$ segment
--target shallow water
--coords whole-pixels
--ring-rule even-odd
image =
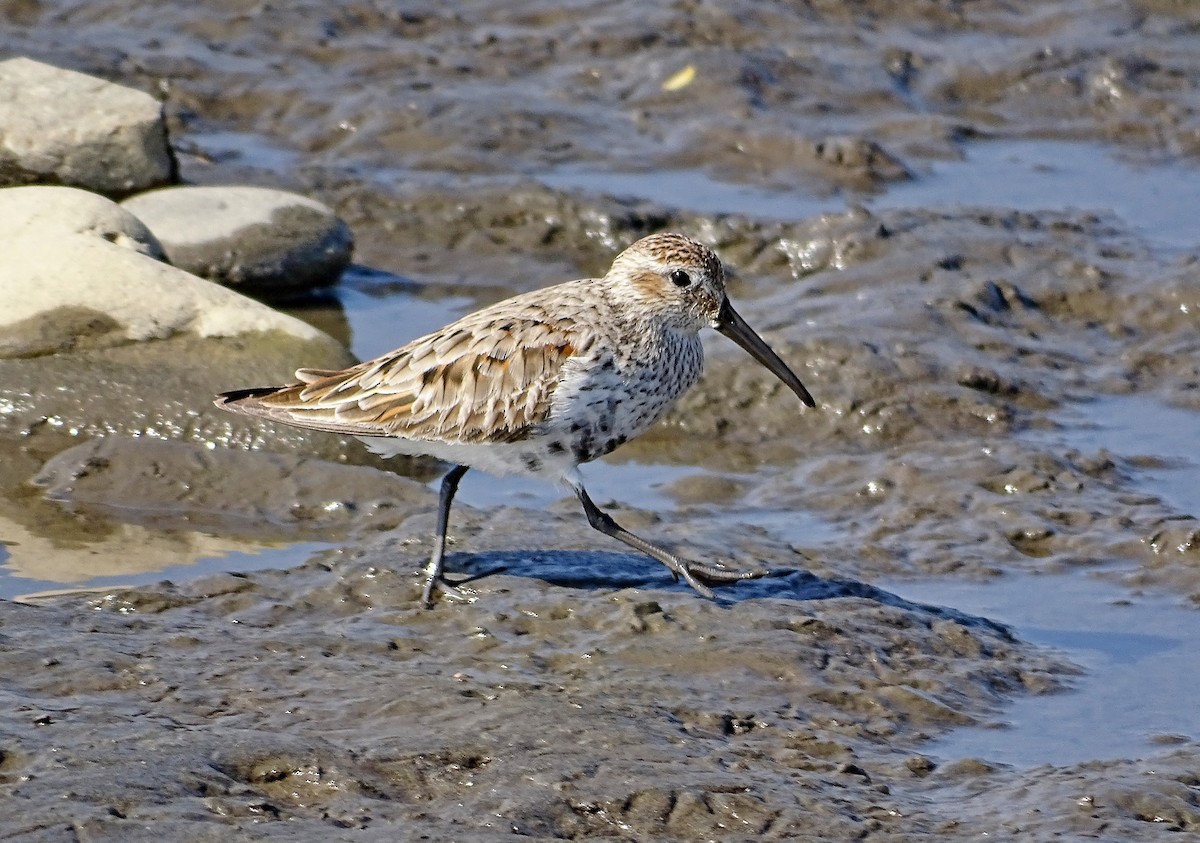
[[[1168,744],[1200,734],[1200,614],[1163,591],[1129,591],[1097,575],[1127,573],[1120,567],[1111,570],[1039,575],[1011,573],[982,584],[948,580],[884,581],[876,584],[914,601],[951,606],[1010,625],[1017,637],[1055,649],[1085,670],[1071,690],[1057,695],[1019,698],[988,728],[961,728],[931,743],[929,753],[949,759],[977,757],[1025,767],[1106,759],[1144,757]],[[1058,430],[1026,434],[1043,443],[1090,453],[1102,449],[1127,459],[1149,460],[1151,467],[1138,467],[1133,479],[1135,487],[1162,500],[1182,515],[1200,514],[1200,468],[1195,444],[1200,441],[1200,413],[1135,396],[1100,396],[1089,402],[1069,405],[1057,414]]]
[[[370,359],[400,346],[469,312],[474,304],[470,298],[462,296],[432,298],[424,297],[415,285],[382,273],[364,273],[360,268],[352,268],[340,284],[331,293],[340,306],[347,324],[348,347],[360,359]]]
[[[1085,670],[1068,692],[1016,699],[992,725],[958,729],[928,744],[927,753],[948,760],[977,757],[1027,768],[1043,764],[1064,765],[1100,759],[1145,758],[1166,744],[1200,735],[1200,661],[1200,617],[1163,594],[1135,594],[1083,573],[1065,575],[1010,574],[984,584],[956,581],[884,582],[879,585],[909,600],[956,607],[1009,625],[1018,637],[1060,652]]]
[[[1119,590],[1084,575],[1045,577],[1013,575],[982,585],[949,581],[889,583],[883,587],[918,601],[951,606],[1011,624],[1020,637],[1056,648],[1088,670],[1074,691],[1050,698],[1024,698],[1015,703],[1002,730],[960,729],[930,750],[950,757],[973,754],[1022,765],[1122,756],[1145,750],[1152,735],[1200,732],[1194,706],[1179,706],[1178,700],[1200,697],[1200,671],[1179,669],[1179,658],[1200,645],[1200,619],[1163,596],[1143,596],[1118,606]],[[538,177],[552,187],[638,196],[699,212],[745,214],[792,219],[845,208],[851,200],[874,206],[988,204],[1025,209],[1070,206],[1115,212],[1134,229],[1165,246],[1184,246],[1191,234],[1183,209],[1200,189],[1200,169],[1166,164],[1144,169],[1096,143],[1041,140],[1003,140],[971,144],[962,160],[936,162],[929,172],[880,196],[846,195],[825,198],[715,181],[699,170],[629,174],[562,168]],[[1102,396],[1086,404],[1068,406],[1058,417],[1062,427],[1053,433],[1029,432],[1031,439],[1089,451],[1103,448],[1125,457],[1155,457],[1158,462],[1137,472],[1137,487],[1187,514],[1200,513],[1195,442],[1200,441],[1200,413],[1122,396]],[[469,311],[475,304],[469,296],[427,297],[418,282],[354,269],[332,294],[340,305],[350,348],[361,358],[377,355]],[[293,566],[327,545],[304,543],[200,558],[194,564],[79,583],[28,580],[0,569],[0,597],[10,598],[63,587],[87,589],[189,577],[218,572]],[[603,460],[583,469],[594,499],[668,515],[678,504],[665,489],[674,481],[706,470],[702,461],[692,467]],[[812,547],[837,538],[835,531],[814,515],[763,505],[732,507],[705,505],[712,518],[761,528],[779,538]],[[474,471],[463,481],[457,501],[475,507],[515,506],[536,510],[570,498],[561,488],[522,478],[496,478]],[[290,158],[247,134],[205,135],[205,146],[262,166],[283,167]],[[1162,688],[1149,704],[1135,692],[1147,687]],[[597,535],[597,549],[606,549],[606,540]]]
[[[300,154],[273,143],[268,139],[250,132],[230,131],[209,131],[203,135],[202,154],[213,161],[233,161],[240,165],[284,173],[302,160]],[[191,152],[193,148],[186,142],[181,149]]]
[[[5,570],[107,571],[126,562],[172,567],[108,578],[147,587],[4,608],[0,721],[1,832],[36,839],[281,835],[293,839],[491,839],[514,830],[544,839],[778,839],[1151,839],[1200,827],[1196,782],[1197,577],[1195,415],[1152,398],[1196,405],[1195,166],[1200,53],[1189,3],[1056,1],[1033,15],[1019,4],[611,4],[499,6],[289,3],[254,16],[227,0],[199,6],[44,2],[19,4],[0,28],[0,45],[152,91],[164,101],[186,181],[283,185],[327,201],[353,225],[362,264],[306,314],[362,357],[377,355],[490,299],[604,268],[615,245],[668,225],[717,243],[736,270],[748,317],[801,366],[822,407],[799,415],[766,386],[766,376],[715,338],[709,376],[661,429],[584,472],[593,495],[633,530],[704,556],[769,561],[785,572],[698,600],[657,565],[594,533],[561,489],[470,473],[462,486],[450,564],[453,572],[481,575],[475,604],[416,606],[438,479],[410,464],[418,482],[388,476],[354,449],[291,438],[287,432],[230,431],[201,398],[177,419],[149,381],[87,407],[121,420],[122,448],[91,451],[20,417],[2,475]],[[816,275],[789,250],[798,242],[838,258]],[[54,487],[23,486],[54,453],[64,454]],[[178,453],[140,439],[152,417]],[[243,537],[297,541],[251,553]],[[106,493],[132,505],[112,514]],[[1014,638],[978,615],[1012,624]],[[41,383],[66,382],[48,365]]]
[[[270,546],[256,546],[251,542],[245,542],[246,549],[230,551],[218,556],[203,556],[191,563],[174,565],[148,572],[110,575],[70,582],[43,580],[22,576],[7,567],[9,553],[0,544],[0,565],[4,566],[0,573],[0,600],[32,601],[45,596],[70,592],[81,593],[116,589],[159,582],[163,580],[183,581],[221,572],[241,572],[292,567],[302,563],[317,553],[332,548],[331,544],[320,542],[303,542]]]
[[[1171,406],[1155,400],[1137,396],[1100,396],[1087,403],[1069,406],[1060,416],[1063,427],[1061,433],[1068,445],[1083,451],[1106,450],[1141,463],[1133,479],[1137,488],[1161,499],[1180,514],[1200,516],[1200,411]]]
[[[684,466],[649,465],[632,462],[613,463],[603,460],[582,467],[581,472],[590,495],[597,501],[616,501],[624,505],[660,512],[670,511],[676,504],[662,488],[674,480],[696,473],[696,468]],[[480,471],[472,471],[463,479],[456,500],[481,508],[503,505],[513,505],[539,510],[560,501],[574,501],[573,493],[556,485],[524,477],[495,478]],[[429,484],[436,489],[441,480]]]
[[[1200,190],[1200,167],[1170,159],[1146,163],[1135,161],[1117,148],[1093,142],[1039,139],[1009,139],[976,142],[964,148],[964,160],[933,162],[929,175],[895,185],[890,191],[866,204],[876,207],[927,207],[992,205],[1028,211],[1069,208],[1115,214],[1124,225],[1153,244],[1171,247],[1193,247],[1198,237],[1191,211],[1195,197]]]
[[[1174,160],[1138,164],[1115,148],[1095,142],[1040,139],[981,140],[964,146],[962,159],[937,161],[915,179],[891,184],[885,193],[875,194],[849,192],[824,198],[801,192],[717,181],[701,169],[628,173],[599,171],[578,166],[566,166],[534,176],[552,188],[637,197],[699,213],[714,214],[731,213],[783,220],[801,219],[823,213],[844,211],[851,203],[873,208],[984,206],[1030,211],[1071,208],[1116,215],[1126,226],[1154,244],[1174,248],[1192,247],[1198,239],[1192,213],[1195,196],[1200,192],[1200,168]]]

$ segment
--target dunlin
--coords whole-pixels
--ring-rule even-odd
[[[712,250],[680,234],[662,233],[643,238],[618,255],[604,278],[579,280],[520,295],[485,308],[387,354],[341,371],[300,369],[291,385],[239,390],[220,394],[215,403],[226,410],[303,427],[354,435],[379,455],[428,455],[454,465],[442,480],[433,550],[425,572],[423,603],[430,606],[435,586],[457,593],[442,575],[449,510],[461,478],[472,466],[497,475],[522,474],[560,481],[576,494],[592,527],[656,559],[706,597],[713,594],[700,580],[721,584],[764,575],[764,571],[739,571],[720,565],[687,561],[628,532],[594,504],[584,487],[578,466],[604,455],[648,429],[702,375],[703,361],[699,330],[709,325],[732,339],[812,407],[814,400],[798,378],[736,312],[727,298],[723,266]]]

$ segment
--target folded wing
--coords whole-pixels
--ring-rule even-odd
[[[568,360],[587,351],[572,319],[547,320],[544,313],[519,315],[480,312],[388,354],[342,371],[298,370],[298,384],[225,392],[215,400],[223,409],[298,426],[360,436],[396,436],[419,440],[476,443],[520,440],[547,418],[553,394]]]

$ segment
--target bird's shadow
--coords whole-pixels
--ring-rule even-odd
[[[683,581],[674,581],[666,569],[640,555],[598,551],[539,551],[498,551],[452,554],[447,557],[446,568],[450,581],[471,583],[499,573],[539,579],[557,586],[588,590],[632,588],[649,588],[691,593],[692,589]],[[824,579],[804,570],[793,568],[776,568],[762,578],[712,585],[718,605],[733,605],[747,600],[768,598],[801,601],[812,601],[852,597],[873,601],[882,605],[959,623],[972,628],[984,628],[1010,641],[1015,639],[1009,627],[985,617],[973,615],[947,607],[910,601],[886,590],[858,581],[846,579]]]

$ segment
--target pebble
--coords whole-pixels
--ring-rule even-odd
[[[121,205],[148,225],[162,244],[169,262],[180,269],[263,298],[281,298],[335,283],[352,258],[353,238],[349,228],[331,209],[317,201],[287,191],[247,186],[182,186],[152,191],[127,198]]]
[[[169,146],[161,104],[146,93],[22,57],[0,61],[0,186],[35,184],[60,184],[80,187],[106,194],[120,196],[170,183],[176,178],[176,163]]]

